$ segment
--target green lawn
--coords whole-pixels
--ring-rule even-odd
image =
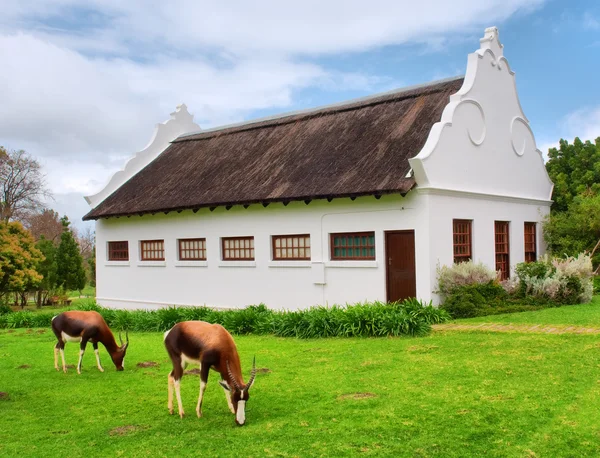
[[[199,377],[186,375],[182,383],[182,396],[187,415],[183,420],[167,413],[167,374],[170,368],[160,333],[132,333],[125,371],[116,373],[103,349],[101,353],[107,372],[98,373],[91,347],[86,354],[82,376],[72,369],[66,375],[53,369],[54,337],[50,330],[14,330],[0,330],[0,391],[8,393],[8,399],[0,400],[0,456],[127,456],[219,456],[223,457],[302,456],[418,456],[460,457],[471,456],[514,457],[600,456],[600,342],[597,336],[442,332],[423,338],[338,339],[302,340],[268,337],[236,337],[245,374],[249,372],[252,355],[256,355],[257,367],[269,369],[258,375],[247,410],[247,426],[236,428],[215,373],[211,373],[204,405],[204,419],[195,416]],[[77,363],[78,345],[66,345],[68,364]],[[157,361],[158,367],[137,368],[137,362]]]
[[[487,316],[465,319],[456,320],[456,322],[465,323],[498,323],[529,324],[586,325],[596,327],[600,327],[600,296],[594,296],[592,302],[588,304],[573,305],[527,312]]]

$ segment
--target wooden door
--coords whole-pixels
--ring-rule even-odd
[[[386,249],[386,253],[387,301],[392,302],[416,296],[415,244],[414,237],[414,230],[408,231],[385,232]]]

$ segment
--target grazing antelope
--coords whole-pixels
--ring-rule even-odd
[[[122,345],[117,345],[114,336],[103,318],[98,312],[92,311],[66,311],[52,318],[52,329],[56,336],[58,341],[54,349],[54,360],[56,370],[59,370],[58,363],[58,352],[60,351],[62,362],[63,372],[67,372],[64,355],[64,347],[66,342],[80,342],[80,348],[79,359],[77,369],[78,374],[81,374],[82,360],[88,340],[92,342],[97,362],[97,366],[100,371],[105,372],[100,362],[98,347],[98,342],[101,342],[109,353],[116,367],[117,371],[122,371],[124,359],[129,342],[127,331],[126,334],[126,342],[124,345],[119,332],[119,338]]]
[[[207,383],[210,368],[221,374],[220,384],[224,390],[230,411],[234,414],[236,423],[241,426],[245,423],[245,405],[249,398],[249,391],[255,379],[256,374],[255,359],[248,384],[243,381],[239,356],[233,339],[229,332],[219,324],[212,324],[201,321],[186,321],[177,324],[164,334],[164,343],[173,365],[173,369],[168,376],[168,405],[169,413],[173,415],[173,386],[176,394],[179,414],[182,419],[184,415],[180,393],[180,383],[185,366],[189,363],[200,364],[200,390],[196,411],[198,418],[202,416],[202,402]]]

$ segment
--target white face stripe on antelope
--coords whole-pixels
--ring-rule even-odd
[[[236,416],[236,420],[238,424],[243,425],[245,422],[245,407],[246,401],[239,400],[238,403]]]

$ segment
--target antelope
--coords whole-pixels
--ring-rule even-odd
[[[179,415],[182,419],[184,415],[180,392],[180,383],[184,369],[188,363],[195,363],[200,365],[200,382],[199,397],[196,409],[198,418],[202,417],[202,402],[208,379],[209,372],[211,368],[221,375],[220,384],[224,391],[229,409],[235,416],[236,423],[240,426],[245,423],[245,405],[249,398],[249,390],[254,382],[256,374],[255,359],[249,381],[245,384],[242,377],[240,360],[234,340],[228,331],[219,324],[212,324],[201,321],[185,321],[177,324],[164,334],[164,344],[174,367],[168,376],[168,412],[173,415],[173,387],[176,394]]]
[[[116,342],[110,329],[101,315],[94,311],[66,311],[52,318],[52,329],[58,340],[54,350],[54,361],[55,369],[59,372],[58,361],[59,350],[61,355],[63,372],[67,373],[64,354],[64,347],[66,342],[80,342],[80,348],[77,372],[81,375],[82,360],[88,340],[92,342],[96,358],[98,370],[104,372],[99,356],[98,347],[98,342],[103,343],[118,371],[122,371],[126,351],[129,344],[128,334],[126,331],[126,341],[124,345],[119,332],[120,346]]]

